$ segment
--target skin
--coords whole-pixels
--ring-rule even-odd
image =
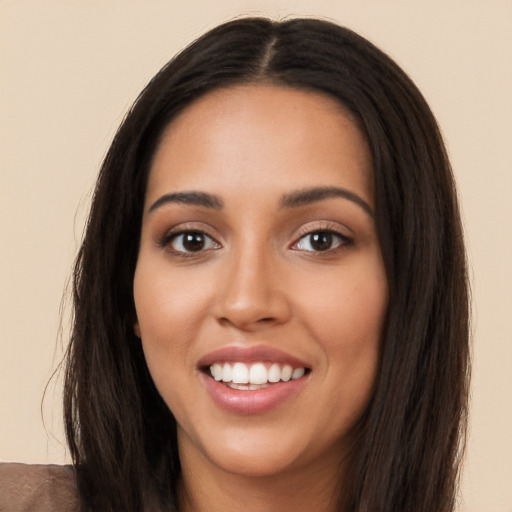
[[[378,368],[380,339],[388,302],[388,288],[373,215],[373,178],[371,160],[366,141],[350,115],[337,101],[321,94],[268,85],[244,85],[213,91],[186,108],[167,128],[154,158],[146,193],[140,249],[134,282],[134,294],[137,316],[135,332],[140,335],[150,372],[161,395],[176,417],[182,467],[181,510],[207,511],[236,510],[242,502],[246,511],[335,510],[344,459],[353,441],[353,430],[371,398]],[[306,362],[310,370],[300,391],[270,410],[257,414],[240,414],[220,409],[203,385],[198,361],[210,352],[228,346],[252,347],[260,345],[275,347]],[[283,197],[297,191],[317,187],[338,187],[350,192],[354,197],[326,197],[291,207],[283,206]],[[200,191],[217,196],[224,206],[216,208],[158,200],[169,193]],[[183,239],[172,234],[184,230],[205,232],[204,249],[184,254]],[[309,233],[329,230],[337,233],[327,251],[314,250]]]

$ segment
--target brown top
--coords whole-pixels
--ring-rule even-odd
[[[79,507],[74,472],[72,466],[42,465],[15,463],[0,463],[0,512],[79,512]]]

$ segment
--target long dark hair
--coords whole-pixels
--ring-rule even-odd
[[[74,325],[67,355],[64,406],[67,437],[77,474],[79,489],[84,509],[111,511],[140,511],[155,496],[163,509],[176,509],[176,487],[180,477],[175,420],[159,395],[148,372],[139,339],[132,333],[135,317],[132,286],[138,251],[145,189],[152,158],[164,128],[186,106],[212,89],[243,83],[265,83],[325,93],[337,99],[351,111],[367,139],[373,160],[376,202],[376,222],[390,289],[389,309],[383,339],[380,369],[373,397],[361,421],[358,438],[342,488],[339,510],[349,512],[450,512],[454,507],[459,461],[464,442],[468,385],[468,294],[464,246],[453,177],[438,126],[426,102],[411,80],[390,58],[366,40],[351,31],[328,22],[311,19],[292,19],[281,23],[259,18],[246,18],[226,23],[208,32],[170,61],[146,86],[120,127],[100,170],[84,239],[74,268]]]

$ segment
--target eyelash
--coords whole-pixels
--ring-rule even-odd
[[[299,233],[299,236],[297,241],[292,244],[292,249],[297,250],[302,250],[300,249],[295,249],[302,241],[316,234],[326,234],[338,239],[339,243],[334,247],[324,250],[310,250],[302,249],[303,252],[315,254],[315,256],[326,256],[335,254],[349,247],[354,245],[354,240],[346,235],[340,232],[338,228],[330,224],[326,224],[324,225],[318,226],[312,229],[307,227],[303,228]],[[311,247],[311,240],[309,243]]]
[[[182,229],[182,230],[165,234],[159,243],[160,247],[167,248],[171,253],[180,257],[193,257],[208,250],[217,249],[222,246],[213,238],[203,231],[198,229]],[[197,251],[176,250],[170,245],[180,237],[186,235],[200,235],[206,241],[203,243],[209,243],[214,245],[214,247],[202,248]],[[183,240],[181,243],[183,247]]]
[[[314,254],[320,256],[331,255],[345,249],[350,246],[355,245],[353,239],[343,234],[329,226],[320,226],[313,229],[306,228],[300,233],[296,242],[291,245],[291,249]],[[180,257],[193,257],[210,250],[221,248],[221,245],[212,237],[202,230],[196,229],[182,229],[181,231],[166,233],[159,242],[159,247],[166,248],[173,254]],[[335,247],[324,250],[304,249],[298,248],[299,244],[306,239],[316,234],[332,235],[333,239],[338,239],[339,243]],[[172,243],[184,235],[198,235],[202,237],[205,244],[213,244],[213,247],[201,248],[196,251],[189,251],[176,249],[171,246]],[[183,239],[181,245],[183,248]],[[309,244],[311,248],[311,242]]]

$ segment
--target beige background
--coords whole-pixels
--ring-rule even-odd
[[[474,312],[474,369],[470,442],[459,512],[512,512],[512,143],[512,1],[414,1],[230,0],[173,2],[111,1],[0,1],[0,459],[34,462],[67,462],[61,429],[59,383],[49,388],[43,409],[47,431],[43,424],[40,407],[43,390],[63,351],[57,340],[61,295],[82,230],[92,185],[101,160],[121,118],[144,84],[176,51],[215,24],[241,14],[264,14],[275,16],[310,14],[331,18],[360,32],[394,57],[405,68],[425,94],[441,124],[459,185],[473,276]]]

